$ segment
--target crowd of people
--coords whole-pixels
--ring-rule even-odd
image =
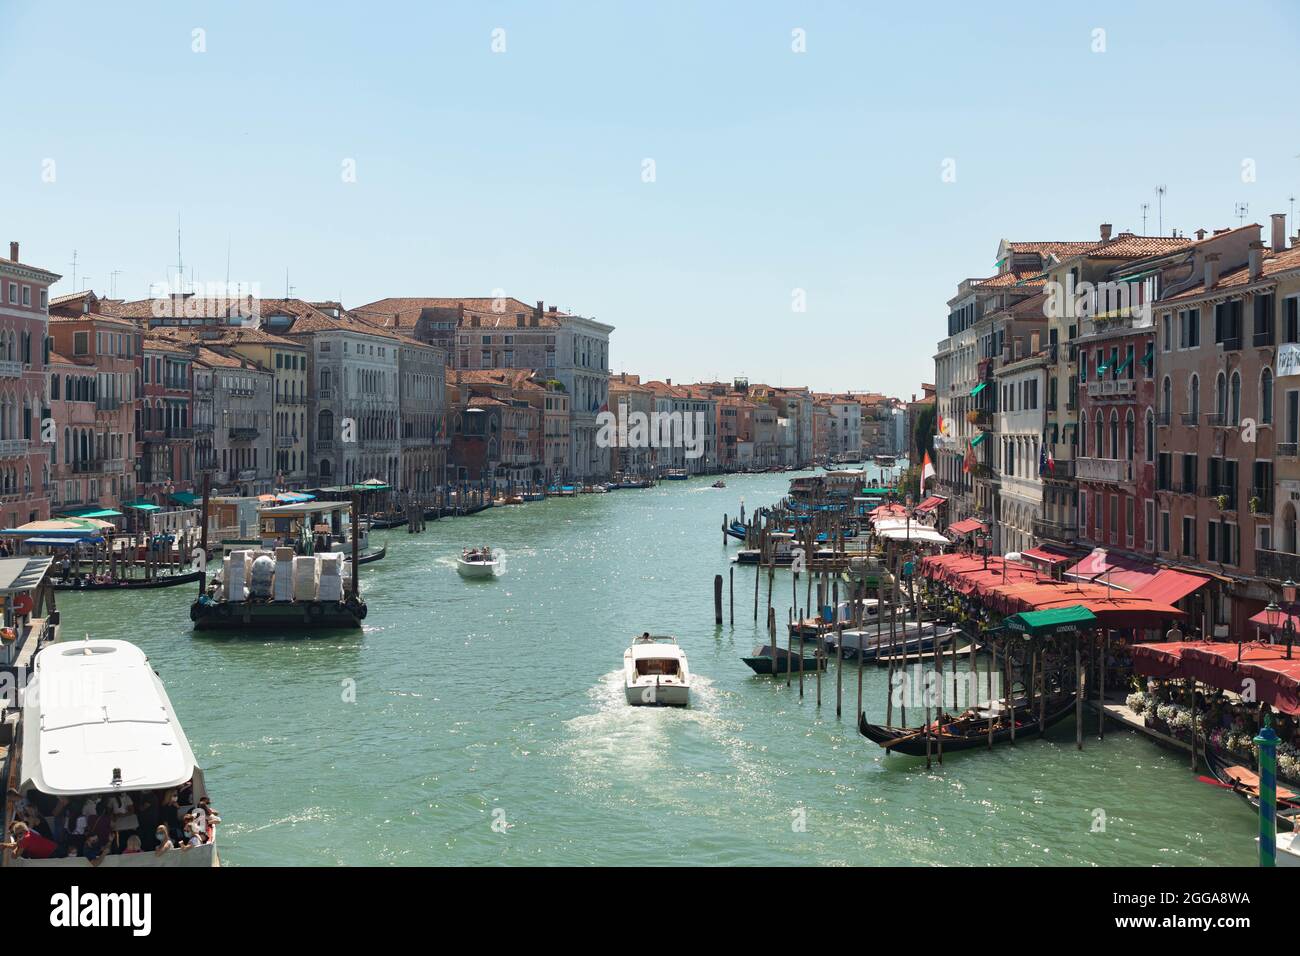
[[[107,855],[123,854],[182,852],[212,842],[220,818],[205,795],[195,802],[191,782],[178,789],[159,791],[151,790],[67,797],[57,797],[30,790],[24,795],[10,789],[9,796],[14,808],[8,841],[0,845],[15,858],[42,859],[83,857],[92,865],[99,865]]]

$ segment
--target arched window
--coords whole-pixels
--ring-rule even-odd
[[[318,441],[332,441],[334,437],[333,412],[327,409],[319,412],[318,421],[317,437]]]
[[[1154,412],[1148,408],[1146,418],[1145,453],[1145,458],[1146,462],[1154,462],[1155,435],[1155,425]]]
[[[1273,420],[1273,379],[1271,369],[1265,367],[1261,373],[1260,382],[1260,404],[1259,421],[1263,424],[1271,424]]]
[[[1133,410],[1129,409],[1127,413],[1125,424],[1125,436],[1124,459],[1131,461],[1135,456],[1135,416]]]
[[[1110,457],[1117,460],[1120,456],[1119,435],[1119,419],[1117,410],[1112,410],[1110,421]]]
[[[1221,424],[1227,421],[1227,397],[1226,378],[1223,372],[1219,372],[1216,378],[1215,393],[1215,413],[1218,417]]]
[[[1104,415],[1099,411],[1095,420],[1095,430],[1094,437],[1095,441],[1093,454],[1097,457],[1103,457],[1105,453],[1104,438]]]
[[[1192,424],[1199,422],[1200,408],[1200,397],[1199,378],[1195,373],[1191,377],[1189,385],[1189,412],[1192,417]]]
[[[1231,379],[1230,398],[1230,413],[1229,424],[1236,426],[1240,424],[1241,412],[1241,377],[1239,372],[1234,371]]]
[[[1172,381],[1167,375],[1163,380],[1162,384],[1161,399],[1161,408],[1162,420],[1168,423],[1172,412]]]

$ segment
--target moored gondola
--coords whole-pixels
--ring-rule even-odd
[[[886,749],[911,756],[927,756],[927,738],[932,752],[937,751],[941,741],[943,753],[990,746],[1011,739],[1012,726],[1003,708],[994,707],[991,732],[989,708],[973,708],[954,718],[933,722],[927,727],[896,728],[868,723],[865,714],[859,715],[859,733]],[[1021,698],[1014,707],[1015,735],[1017,740],[1039,735],[1038,700],[1031,703]],[[1043,728],[1050,727],[1071,713],[1075,706],[1075,694],[1069,693],[1050,698],[1045,705]]]
[[[54,591],[111,591],[157,589],[198,582],[204,574],[200,570],[178,574],[160,575],[152,578],[120,579],[97,581],[90,578],[55,579],[53,583]]]
[[[1241,762],[1242,758],[1226,754],[1213,747],[1208,747],[1203,755],[1207,767],[1220,786],[1231,790],[1246,801],[1257,813],[1259,808],[1259,780],[1256,772]],[[1279,829],[1293,830],[1296,826],[1296,818],[1300,816],[1300,794],[1278,782],[1276,800],[1277,810],[1277,825]]]

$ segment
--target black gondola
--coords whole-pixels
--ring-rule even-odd
[[[1258,787],[1258,777],[1255,771],[1241,762],[1243,758],[1226,754],[1212,747],[1206,749],[1203,755],[1207,768],[1220,785],[1231,790],[1243,799],[1258,813],[1259,808]],[[1292,830],[1296,825],[1296,817],[1300,815],[1300,795],[1279,783],[1277,787],[1277,825],[1279,829]]]
[[[859,718],[859,733],[888,750],[912,756],[926,756],[926,740],[930,740],[931,752],[937,752],[940,739],[939,731],[931,730],[927,735],[925,727],[895,728],[869,723],[863,713]],[[947,722],[941,738],[944,753],[989,746],[988,715],[982,716],[971,710]],[[1016,740],[1039,735],[1038,703],[1021,700],[1014,707]],[[1071,713],[1075,706],[1075,695],[1071,693],[1049,700],[1045,711],[1044,728],[1051,726]],[[991,741],[996,744],[1011,739],[1011,726],[1004,718],[995,715]]]
[[[376,551],[362,554],[358,557],[357,564],[364,565],[382,560],[386,556],[387,545],[385,544]]]
[[[87,578],[67,580],[55,579],[53,586],[55,591],[73,592],[80,591],[112,591],[157,589],[198,582],[204,574],[200,570],[178,574],[162,575],[153,578],[123,579],[108,581],[94,581]]]

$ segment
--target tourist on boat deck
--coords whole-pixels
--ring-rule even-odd
[[[156,828],[155,835],[155,839],[156,845],[154,851],[156,855],[161,855],[166,851],[172,849],[174,845],[165,826],[160,825]]]
[[[105,848],[97,834],[93,833],[87,836],[80,855],[84,857],[90,862],[92,866],[97,866],[101,863]]]
[[[0,847],[9,850],[12,858],[46,859],[52,856],[57,847],[55,842],[39,834],[22,821],[15,821],[11,828],[11,841],[1,844]]]
[[[139,835],[133,833],[128,837],[123,853],[126,854],[134,854],[142,852],[142,843]]]

